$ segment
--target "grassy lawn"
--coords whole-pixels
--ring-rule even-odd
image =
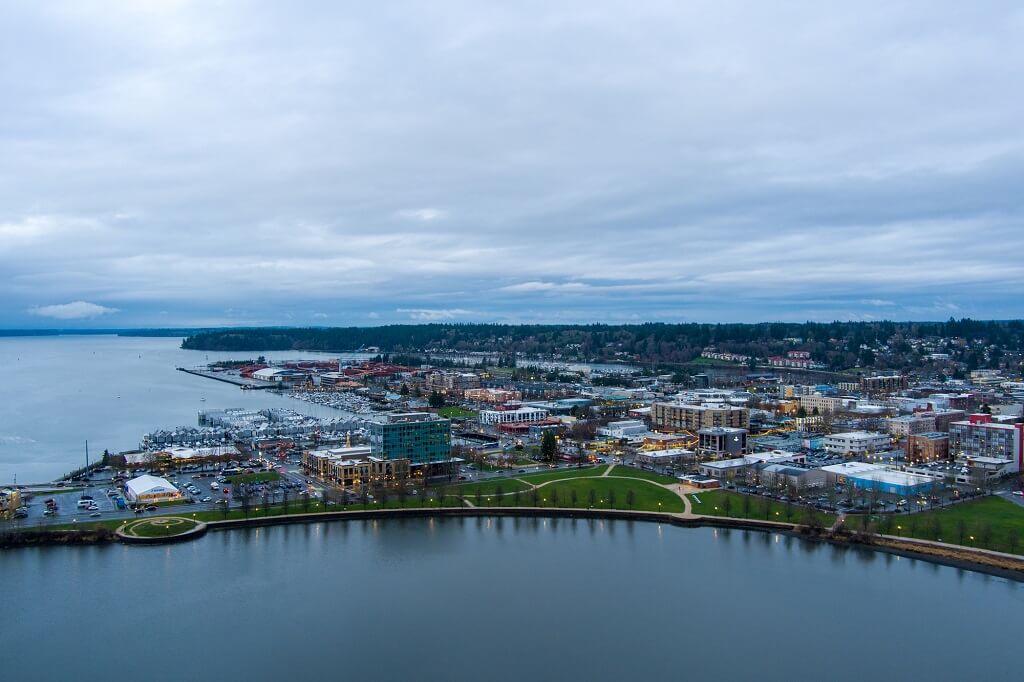
[[[596,467],[591,467],[560,469],[528,474],[517,476],[521,480],[529,482],[533,484],[539,484],[548,481],[570,478],[601,476],[607,469],[607,465],[603,465]]]
[[[84,488],[79,487],[75,488],[60,488],[45,490],[24,491],[22,492],[36,496],[47,496],[45,497],[69,493],[76,493],[84,491]]]
[[[244,474],[228,477],[228,482],[233,485],[243,483],[270,482],[279,480],[282,476],[275,471],[264,472],[249,474]]]
[[[500,498],[482,498],[479,506],[519,506],[595,508],[602,509],[627,509],[653,511],[682,512],[683,504],[679,497],[670,491],[642,481],[631,481],[627,479],[597,478],[591,476],[577,478],[546,485],[538,489],[535,502],[533,491],[520,492],[517,498],[514,492],[507,492]],[[633,505],[628,503],[630,490],[633,494]],[[476,504],[475,498],[469,500]]]
[[[529,485],[519,480],[511,479],[493,479],[474,483],[469,483],[460,485],[453,489],[459,494],[472,498],[476,493],[478,489],[482,495],[487,495],[496,494],[498,486],[506,493],[510,493],[519,490],[521,491],[529,489]]]
[[[450,419],[477,418],[478,412],[457,406],[447,406],[438,409],[437,414],[442,417]]]
[[[799,523],[805,522],[808,508],[797,504],[786,505],[787,503],[758,496],[747,495],[718,489],[689,495],[693,513],[708,516],[722,516]],[[823,526],[830,527],[835,521],[834,515],[814,510],[813,514]],[[749,510],[744,507],[744,498],[749,498]]]
[[[958,504],[951,508],[905,515],[893,515],[890,520],[875,516],[878,530],[890,534],[971,546],[1019,554],[1024,544],[1024,508],[999,497],[991,496]],[[1013,531],[1020,537],[1016,542],[1012,539]]]
[[[624,477],[640,479],[666,484],[679,482],[676,478],[627,466],[617,465],[608,476],[615,477]]]
[[[197,523],[188,520],[180,521],[176,519],[165,524],[158,523],[151,519],[133,523],[128,530],[128,534],[138,537],[151,538],[174,536],[191,530],[196,527]]]

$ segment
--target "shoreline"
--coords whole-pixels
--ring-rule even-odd
[[[149,546],[191,540],[208,532],[322,522],[414,518],[470,518],[493,517],[526,518],[559,518],[653,522],[688,528],[705,527],[777,533],[839,546],[880,552],[1024,582],[1024,557],[988,550],[923,540],[884,535],[867,535],[846,531],[834,532],[793,523],[663,512],[604,509],[534,507],[438,507],[318,512],[205,522],[202,532],[126,543]],[[77,531],[16,531],[0,536],[0,549],[62,545],[77,546],[126,542],[118,531],[107,529]],[[20,535],[27,541],[11,543],[11,539]]]

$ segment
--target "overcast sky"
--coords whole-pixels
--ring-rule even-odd
[[[376,324],[399,321],[718,321],[1020,317],[1024,259],[1024,6],[1017,2],[728,2],[446,2],[27,2],[0,0],[0,327],[147,326],[270,324]]]

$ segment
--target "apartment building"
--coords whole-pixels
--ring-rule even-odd
[[[651,425],[654,430],[675,431],[687,430],[696,431],[702,428],[715,427],[728,427],[749,429],[750,421],[750,412],[748,408],[724,404],[713,404],[701,405],[672,402],[654,402],[651,408]]]
[[[907,460],[912,463],[930,462],[949,459],[949,434],[940,432],[935,431],[912,434],[907,437],[906,447]]]
[[[873,432],[857,431],[827,435],[823,441],[823,447],[828,453],[850,457],[859,456],[888,449],[891,441],[889,435]]]

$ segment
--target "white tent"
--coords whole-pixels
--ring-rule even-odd
[[[143,475],[126,482],[126,495],[131,502],[174,499],[180,496],[178,489],[166,479],[150,475]]]

